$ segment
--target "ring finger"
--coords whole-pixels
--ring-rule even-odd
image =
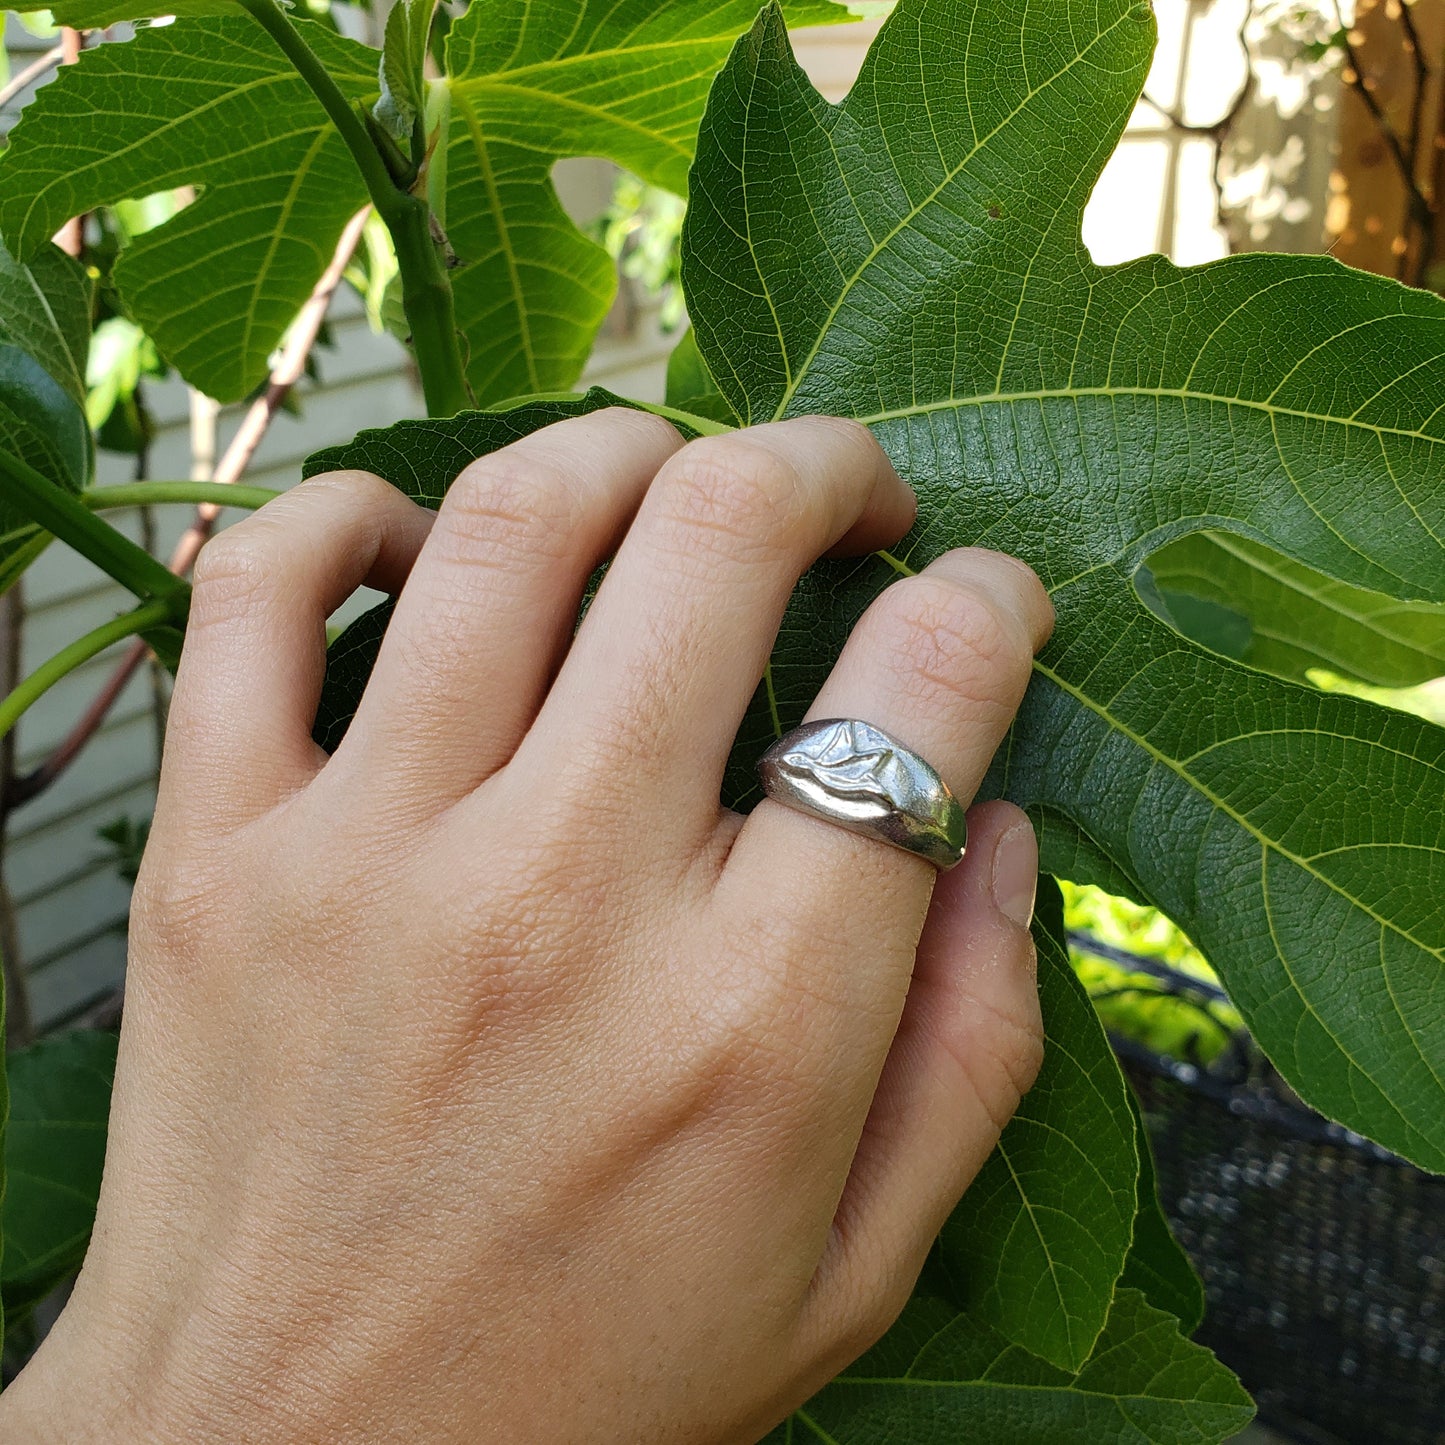
[[[1039,580],[1022,562],[983,549],[962,549],[945,554],[918,574],[890,586],[860,619],[807,718],[858,718],[883,729],[933,765],[965,808],[972,799],[1022,700],[1031,672],[1031,658],[1052,631],[1053,609]],[[765,898],[776,915],[792,919],[802,936],[833,937],[850,952],[917,938],[937,872],[925,859],[766,799],[752,813],[738,834],[719,885],[720,898],[736,889],[739,900]]]

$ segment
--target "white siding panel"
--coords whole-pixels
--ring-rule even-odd
[[[129,906],[130,886],[114,869],[105,869],[82,877],[30,903],[19,913],[19,934],[21,950],[32,970],[43,969],[49,961],[62,959],[68,952],[88,941],[99,928],[125,918]]]
[[[126,956],[126,941],[118,919],[107,921],[94,936],[73,947],[64,957],[30,973],[29,992],[32,1016],[40,1028],[59,1026],[115,988],[123,976]]]
[[[6,846],[6,877],[16,903],[23,908],[63,878],[107,855],[107,846],[98,839],[96,830],[123,816],[145,818],[153,807],[153,789],[148,777],[113,794],[97,785],[79,809],[20,834],[18,826]],[[23,812],[16,815],[17,826],[26,820]]]
[[[97,659],[66,678],[39,701],[21,722],[18,734],[17,763],[21,771],[27,771],[49,754],[54,744],[67,734],[110,674],[115,658]],[[150,682],[143,667],[129,681],[105,723],[107,747],[113,745],[116,733],[129,725],[131,719],[144,715],[148,705]],[[45,794],[25,806],[26,811],[41,808]],[[14,821],[16,827],[23,825],[26,814],[17,811]],[[84,757],[93,756],[88,749]]]
[[[133,785],[155,775],[154,747],[150,728],[135,721],[128,721],[99,735],[77,763],[64,773],[55,784],[15,813],[11,826],[12,837],[67,815],[89,805],[97,795]],[[64,860],[56,859],[57,868],[65,867]]]

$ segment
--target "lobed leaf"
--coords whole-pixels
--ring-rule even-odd
[[[78,211],[184,184],[202,188],[194,205],[126,248],[115,282],[134,315],[186,379],[220,400],[239,400],[264,379],[267,358],[326,265],[346,220],[367,198],[356,168],[314,97],[260,27],[223,0],[200,0],[170,26],[142,29],[132,42],[94,47],[37,94],[15,128],[0,178],[0,233],[23,256]],[[428,169],[456,265],[452,278],[471,386],[479,402],[564,388],[576,380],[616,290],[613,262],[566,217],[549,176],[555,161],[570,156],[604,156],[661,185],[682,190],[710,80],[757,9],[753,0],[478,0],[449,28],[442,131]],[[428,5],[396,6],[378,73],[378,53],[302,19],[300,28],[346,96],[368,107],[379,100],[382,122],[398,133],[410,127],[425,103],[416,83]],[[154,12],[120,0],[72,0],[67,23],[97,25]],[[851,18],[839,0],[787,0],[793,23],[822,24]]]
[[[14,128],[0,171],[0,232],[17,255],[30,256],[69,217],[102,205],[185,185],[201,190],[193,204],[127,245],[115,269],[115,282],[137,321],[189,382],[222,401],[241,400],[267,375],[268,359],[332,255],[345,223],[366,200],[365,188],[348,152],[313,95],[269,37],[247,16],[237,14],[141,29],[130,42],[94,46],[37,93]],[[348,98],[370,102],[377,94],[376,52],[311,22],[296,22]]]
[[[1005,0],[900,0],[846,102],[830,107],[793,62],[777,9],[766,10],[714,85],[692,175],[683,273],[696,335],[711,374],[744,420],[828,411],[865,420],[921,496],[921,523],[896,553],[908,570],[959,544],[991,546],[1029,560],[1052,592],[1059,624],[985,791],[1014,798],[1044,821],[1044,866],[1143,896],[1173,916],[1210,956],[1255,1035],[1294,1087],[1320,1110],[1429,1168],[1445,1169],[1445,1016],[1439,1007],[1445,925],[1445,732],[1367,704],[1287,685],[1190,643],[1147,611],[1133,585],[1138,567],[1166,542],[1199,530],[1245,536],[1341,582],[1406,599],[1445,602],[1445,301],[1316,257],[1243,256],[1185,271],[1156,256],[1110,269],[1094,266],[1080,240],[1082,208],[1142,86],[1155,36],[1149,7],[1127,0],[1016,6]],[[821,568],[798,593],[771,666],[771,688],[784,727],[798,721],[853,620],[897,569],[880,560]],[[738,755],[754,756],[773,734],[770,711],[756,708]]]
[[[682,193],[708,88],[738,34],[755,18],[757,0],[491,0],[473,4],[448,33],[447,233],[460,265],[453,275],[458,321],[469,345],[468,376],[479,402],[564,388],[575,382],[616,291],[615,267],[603,248],[583,235],[563,211],[549,176],[559,158],[603,156],[657,185]],[[836,0],[788,0],[786,16],[793,25],[823,24],[851,18]]]

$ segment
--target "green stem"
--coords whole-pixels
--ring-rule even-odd
[[[0,494],[10,505],[94,563],[139,598],[168,598],[174,617],[183,616],[188,603],[189,585],[169,571],[164,565],[99,517],[78,497],[51,482],[15,456],[0,449]]]
[[[431,210],[424,199],[397,187],[362,119],[289,18],[273,0],[239,0],[242,6],[268,32],[324,107],[357,164],[374,207],[392,235],[402,286],[402,296],[428,411],[431,416],[448,416],[473,405],[465,377],[450,278],[431,228]]]
[[[273,0],[240,0],[240,4],[267,32],[291,62],[327,112],[354,158],[376,209],[384,215],[398,194],[380,154],[374,146],[363,122],[333,78],[288,17]]]
[[[247,510],[256,510],[282,493],[273,489],[235,484],[188,481],[149,481],[97,487],[82,494],[81,499],[92,511],[170,503],[210,504]]]
[[[101,651],[124,638],[166,625],[173,618],[170,599],[156,598],[84,635],[50,658],[21,682],[10,694],[0,701],[0,738],[9,732],[26,710],[56,683]]]
[[[79,500],[92,511],[170,503],[210,504],[252,510],[259,508],[282,493],[265,488],[232,484],[185,481],[159,481],[115,485],[95,488],[81,494]],[[0,533],[0,551],[10,556],[21,546],[44,532],[34,522]]]
[[[393,240],[402,288],[402,304],[411,332],[411,339],[429,417],[448,417],[475,405],[465,374],[450,278],[439,247],[431,233],[431,211],[425,199],[405,193],[403,207],[394,215],[381,214]]]

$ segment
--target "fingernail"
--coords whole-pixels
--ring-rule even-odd
[[[1036,837],[1031,824],[1024,822],[1015,825],[1002,835],[995,846],[992,871],[992,891],[996,905],[1003,914],[1021,927],[1028,927],[1031,921],[1035,899],[1038,866]]]

